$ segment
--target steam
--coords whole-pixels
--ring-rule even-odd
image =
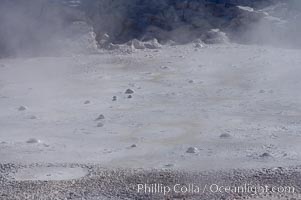
[[[20,50],[27,51],[22,53],[32,53],[39,50],[45,43],[49,39],[51,39],[52,35],[62,26],[61,22],[57,16],[56,10],[51,8],[46,5],[46,0],[17,1],[1,1],[0,13],[1,27],[0,37],[1,49],[4,50],[4,53],[12,54],[16,54],[21,53]],[[51,10],[52,13],[48,12]]]
[[[2,0],[0,7],[0,55],[34,55],[54,53],[60,54],[65,48],[75,49],[82,45],[72,45],[78,39],[92,41],[95,36],[97,41],[101,41],[105,34],[109,34],[111,43],[124,43],[132,39],[149,40],[156,37],[160,42],[170,40],[182,43],[190,42],[195,39],[200,38],[212,29],[220,29],[228,34],[234,42],[266,44],[289,47],[301,47],[301,41],[299,35],[301,31],[301,0],[273,0],[255,1],[247,0],[241,1],[243,6],[252,6],[256,9],[252,11],[244,11],[245,16],[241,15],[242,10],[235,7],[227,8],[219,6],[215,7],[205,6],[203,0],[195,1],[158,0],[154,1],[122,0],[88,0],[82,1],[81,10],[62,5],[59,0]],[[92,45],[86,44],[93,49],[97,45],[95,40]],[[74,25],[78,21],[82,22]]]
[[[44,0],[30,0],[26,1],[22,0],[2,0],[0,8],[0,55],[16,55],[14,56],[23,55],[21,56],[58,53],[59,50],[63,48],[60,44],[63,39],[65,33],[65,29],[74,21],[78,20],[83,16],[80,12],[73,9],[72,11],[67,7],[54,1]]]
[[[118,0],[113,1],[107,0],[91,0],[89,1],[84,1],[84,8],[98,36],[99,42],[104,34],[110,35],[111,42],[116,43],[123,43],[134,38],[141,40],[149,40],[156,37],[161,43],[168,40],[173,40],[179,43],[186,43],[199,38],[212,29],[219,29],[226,32],[233,42],[257,44],[264,44],[288,47],[301,47],[300,39],[298,39],[299,29],[301,21],[300,12],[301,4],[299,0],[246,0],[236,1],[241,5],[247,7],[251,10],[244,10],[238,7],[232,7],[226,8],[220,5],[216,6],[206,6],[203,0],[175,1],[177,0],[144,1],[130,0],[126,1]]]
[[[269,6],[257,11],[258,15],[264,15],[259,19],[243,26],[241,30],[236,32],[234,35],[240,42],[271,45],[279,47],[292,48],[301,48],[301,38],[299,37],[301,30],[301,1],[291,0],[285,1],[278,1]]]

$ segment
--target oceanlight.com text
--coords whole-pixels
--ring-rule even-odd
[[[239,186],[235,185],[236,186],[230,186],[215,184],[207,184],[203,185],[191,184],[175,184],[171,186],[162,184],[137,184],[137,192],[147,194],[161,194],[166,195],[170,193],[189,194],[202,194],[206,193],[235,194],[254,194],[258,195],[271,193],[288,194],[293,194],[297,192],[294,186],[280,186],[262,185],[258,185],[244,184]]]

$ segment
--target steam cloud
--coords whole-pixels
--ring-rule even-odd
[[[87,0],[82,2],[81,7],[75,9],[67,6],[63,6],[58,0],[2,0],[0,7],[0,56],[26,54],[24,55],[39,54],[52,51],[55,52],[60,48],[65,48],[60,46],[58,40],[71,36],[65,34],[66,27],[70,26],[74,21],[84,21],[92,26],[98,42],[104,34],[109,34],[111,42],[122,43],[135,38],[145,40],[155,37],[161,41],[171,39],[181,42],[188,42],[193,38],[198,38],[205,32],[214,28],[218,28],[228,33],[233,41],[247,43],[264,43],[276,45],[283,45],[291,47],[300,47],[301,41],[298,36],[301,31],[301,4],[299,0],[260,0],[252,1],[244,0],[240,3],[245,6],[255,6],[255,11],[246,11],[244,17],[237,8],[225,8],[221,6],[204,6],[204,0],[198,0],[183,1],[177,0],[163,0],[159,1],[131,0],[127,1],[121,0]],[[257,19],[253,20],[256,15],[261,16]],[[265,16],[262,16],[263,13],[269,13]]]

